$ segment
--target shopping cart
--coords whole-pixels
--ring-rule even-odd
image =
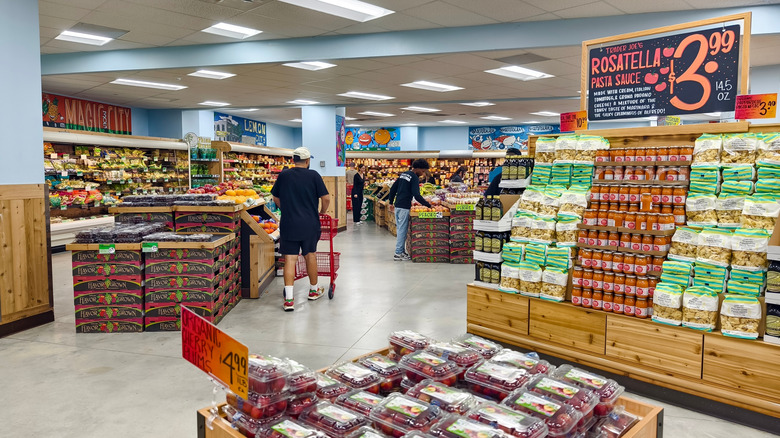
[[[316,252],[317,268],[318,275],[326,276],[330,276],[330,284],[328,292],[329,299],[334,298],[335,288],[335,282],[340,262],[340,252],[334,252],[333,239],[337,233],[337,221],[328,215],[320,214],[321,234],[320,241],[329,241],[329,252]],[[305,258],[299,255],[295,268],[295,280],[308,276],[306,265]]]

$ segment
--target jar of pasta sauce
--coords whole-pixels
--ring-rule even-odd
[[[643,319],[648,317],[648,298],[641,298],[637,297],[635,301],[635,309],[634,315],[639,318],[643,318]]]
[[[573,286],[572,291],[572,304],[576,306],[581,306],[582,304],[582,298],[583,290],[581,286]]]

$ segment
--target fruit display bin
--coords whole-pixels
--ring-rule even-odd
[[[620,438],[654,438],[662,435],[663,408],[623,396],[620,396],[617,401],[618,405],[624,406],[626,411],[642,418],[634,425]],[[232,428],[222,409],[225,405],[221,404],[217,408],[205,407],[197,411],[197,438],[241,438],[245,437],[237,430]],[[388,349],[384,348],[356,358],[355,361],[374,354],[388,355]],[[217,412],[216,416],[211,412]],[[325,369],[319,371],[325,372]]]
[[[240,212],[244,207],[240,205],[233,206],[173,206],[175,221],[175,231],[180,234],[192,234],[201,233],[222,234],[237,233],[240,228]]]

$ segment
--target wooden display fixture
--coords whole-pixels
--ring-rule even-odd
[[[641,167],[664,166],[669,166],[690,167],[693,161],[638,161],[620,162],[606,161],[604,162],[595,162],[594,166],[598,167],[613,166],[626,166]]]
[[[266,219],[277,219],[273,213],[264,204],[252,207],[240,213],[241,225],[242,255],[241,259],[242,267],[242,297],[247,298],[259,298],[263,292],[275,277],[276,259],[274,255],[275,240],[253,219],[252,215],[256,215]]]
[[[757,340],[728,338],[717,332],[708,333],[687,328],[663,325],[649,320],[574,306],[568,302],[558,303],[516,295],[508,295],[499,291],[474,285],[467,285],[467,332],[482,336],[616,374],[780,418],[780,382],[776,377],[777,365],[780,361],[780,347]],[[493,317],[486,319],[485,315],[500,315],[507,312],[508,301],[513,307],[512,318]]]
[[[646,235],[659,236],[669,237],[674,235],[675,230],[640,230],[632,229],[621,227],[610,227],[590,225],[586,225],[579,223],[577,225],[579,229],[599,231],[614,232]]]
[[[629,412],[641,418],[638,422],[622,435],[621,438],[655,438],[663,435],[663,407],[646,403],[623,396],[617,399],[616,405],[621,405]],[[224,403],[217,405],[213,408],[209,407],[203,408],[197,411],[197,438],[245,438],[239,431],[231,427],[230,422],[222,411]],[[353,358],[353,362],[370,355],[377,354],[387,355],[388,348],[378,350]],[[212,409],[216,409],[218,413],[217,417],[212,415]],[[324,373],[327,369],[321,369],[317,371]]]
[[[658,186],[681,187],[686,187],[689,185],[689,181],[667,181],[645,180],[616,180],[594,179],[592,184],[613,185],[654,185]]]
[[[346,202],[347,195],[346,190],[346,176],[324,176],[323,180],[327,189],[330,194],[330,204],[326,213],[339,222],[337,226],[339,230],[345,230],[347,217]]]

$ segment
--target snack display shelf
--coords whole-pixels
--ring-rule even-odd
[[[479,261],[491,263],[500,263],[504,260],[502,258],[503,252],[495,253],[489,253],[481,251],[473,251],[473,259]]]
[[[602,162],[595,162],[594,166],[598,167],[611,166],[628,166],[641,167],[664,166],[691,166],[692,161],[625,161],[621,162],[609,161],[604,161]]]
[[[522,179],[510,180],[506,180],[502,179],[498,186],[501,188],[527,188],[530,183],[531,177],[529,176],[528,178]]]
[[[625,396],[620,396],[615,404],[621,405],[630,413],[642,418],[620,437],[622,438],[654,438],[663,435],[663,407],[642,402]],[[241,438],[245,437],[237,430],[232,428],[222,408],[225,404],[216,404],[211,407],[206,407],[197,411],[197,438]],[[386,355],[389,349],[385,348],[351,359],[355,362],[363,358],[376,354]],[[327,370],[323,369],[318,371],[323,372]]]
[[[616,180],[594,179],[592,184],[619,185],[654,185],[661,186],[682,187],[686,187],[689,185],[689,181],[667,181],[645,180]]]
[[[66,222],[56,223],[51,223],[51,244],[52,248],[62,246],[72,242],[75,238],[76,233],[83,230],[101,226],[108,226],[114,223],[114,216],[101,217],[85,219],[78,219]]]
[[[670,236],[674,235],[675,230],[640,230],[632,229],[621,227],[609,227],[590,225],[585,225],[580,223],[578,226],[579,229],[613,232],[626,233],[647,235],[658,236]]]

